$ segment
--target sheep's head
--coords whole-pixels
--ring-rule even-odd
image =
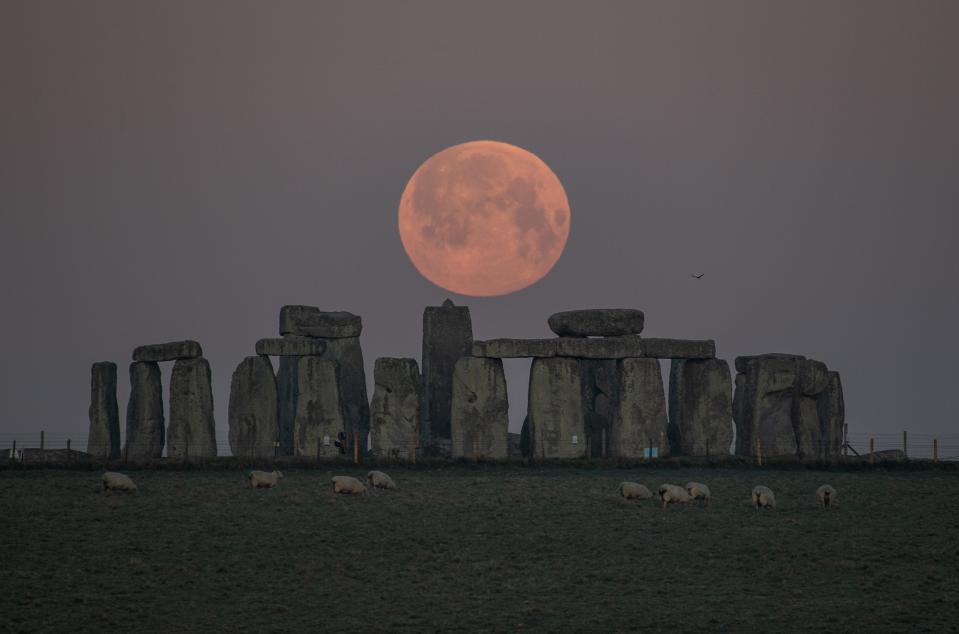
[[[282,478],[284,477],[282,473],[283,472],[277,471],[279,470],[274,470],[273,473],[277,478]]]

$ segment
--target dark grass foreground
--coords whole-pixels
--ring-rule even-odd
[[[242,471],[131,471],[140,489],[137,495],[101,494],[98,471],[39,470],[0,471],[0,631],[114,632],[517,631],[831,631],[944,632],[957,627],[959,615],[959,473],[952,471],[878,472],[684,468],[624,470],[506,465],[456,465],[433,469],[389,469],[402,490],[361,498],[331,497],[328,471],[287,468],[278,489],[253,491],[245,488]],[[713,506],[661,509],[653,503],[627,503],[616,495],[617,484],[627,478],[650,486],[699,480],[712,486]],[[775,489],[780,509],[759,513],[748,505],[749,490],[760,482]],[[814,490],[826,481],[838,488],[841,506],[828,513],[816,508]],[[362,476],[364,470],[344,467],[336,472]]]

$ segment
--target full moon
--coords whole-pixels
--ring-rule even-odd
[[[508,294],[530,286],[544,277],[556,263],[564,250],[570,228],[570,208],[564,188],[555,174],[540,158],[528,151],[510,144],[483,140],[454,145],[432,156],[419,167],[410,179],[401,197],[398,219],[400,236],[405,250],[416,268],[426,279],[447,290],[467,296],[492,296]]]

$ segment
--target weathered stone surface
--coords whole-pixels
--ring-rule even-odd
[[[423,318],[422,362],[423,366],[424,390],[423,412],[424,422],[421,430],[425,439],[450,439],[450,413],[452,394],[452,375],[455,364],[461,357],[469,355],[473,344],[472,326],[469,308],[465,306],[455,306],[448,298],[441,307],[425,307]]]
[[[192,359],[180,359],[174,364],[171,376],[170,391],[170,419],[167,431],[167,453],[169,458],[186,459],[196,459],[217,456],[210,365],[203,357]]]
[[[636,334],[617,337],[588,338],[576,337],[559,337],[552,339],[497,339],[473,342],[472,357],[509,358],[531,357],[535,358],[568,357],[583,359],[613,359],[646,357],[655,358],[713,358],[715,354],[715,343],[710,340],[643,339]]]
[[[508,454],[508,402],[505,376],[501,359],[462,357],[457,362],[453,370],[451,416],[451,452],[453,458],[488,459],[506,459]]]
[[[593,457],[605,457],[611,454],[613,409],[615,405],[618,386],[617,361],[609,359],[580,359],[579,362],[581,374],[582,401],[584,409],[585,433],[588,445],[587,452]]]
[[[158,344],[154,344],[137,347],[133,352],[133,361],[152,362],[173,361],[177,360],[198,358],[202,356],[202,348],[198,342],[191,340],[180,341]]]
[[[801,355],[796,355],[784,353],[767,353],[760,355],[739,356],[735,360],[735,368],[738,373],[746,373],[751,362],[761,359],[777,359],[787,361],[802,360],[807,358]]]
[[[232,376],[228,415],[229,419],[229,440],[231,451],[235,456],[271,457],[275,455],[274,443],[279,436],[277,389],[273,368],[268,356],[250,356],[241,361]]]
[[[341,450],[336,445],[340,433],[344,432],[345,424],[338,383],[338,369],[335,362],[313,356],[307,356],[299,358],[297,372],[298,380],[296,414],[294,422],[294,452],[296,456],[332,458],[341,455]]]
[[[279,331],[281,335],[298,335],[323,338],[340,338],[359,337],[362,331],[362,321],[360,316],[345,311],[320,311],[318,307],[297,305],[288,305],[281,308],[279,323]]]
[[[157,459],[162,456],[165,440],[165,426],[160,368],[156,362],[132,362],[129,369],[131,387],[126,416],[126,441],[124,453],[127,460],[134,461]]]
[[[664,456],[670,454],[667,433],[666,401],[660,365],[658,359],[640,358],[628,358],[617,361],[617,398],[614,404],[611,435],[609,443],[610,455],[625,458],[641,458],[645,448],[658,448],[658,456]]]
[[[559,336],[583,337],[596,336],[616,336],[638,334],[642,332],[644,325],[644,312],[634,309],[589,309],[568,311],[557,313],[549,317],[548,322],[550,329]]]
[[[670,444],[674,453],[693,456],[728,455],[733,437],[732,382],[728,362],[720,359],[696,360],[677,360],[671,362],[669,390],[669,430]]]
[[[820,424],[822,444],[822,451],[821,458],[826,459],[833,459],[838,457],[842,452],[844,418],[845,414],[842,387],[839,372],[829,371],[827,375],[828,379],[826,389],[817,396],[817,408]]]
[[[370,414],[373,454],[378,457],[413,460],[420,438],[422,385],[417,361],[407,358],[377,358],[374,367],[374,391],[370,407]]]
[[[365,455],[370,427],[370,412],[367,391],[363,356],[359,338],[326,339],[327,347],[321,358],[335,362],[337,367],[339,396],[345,423],[344,431],[349,452],[353,452],[354,433],[359,433],[360,455]]]
[[[327,345],[326,341],[293,335],[280,338],[274,338],[262,339],[256,342],[255,349],[257,355],[274,356],[298,356],[321,355],[325,352]]]
[[[576,359],[564,357],[536,358],[531,365],[528,406],[532,458],[536,460],[559,458],[580,458],[586,456],[585,427],[582,399],[581,374],[580,366]]]
[[[294,452],[293,433],[296,410],[298,387],[298,365],[300,357],[290,356],[280,356],[276,377],[278,405],[278,430],[280,446],[280,455],[287,456],[292,456]]]
[[[117,398],[117,365],[111,362],[97,362],[92,365],[91,374],[91,403],[89,409],[89,432],[86,452],[97,458],[106,459],[117,459],[120,455],[120,441],[119,416]]]
[[[803,395],[808,396],[815,396],[826,390],[829,382],[828,371],[826,364],[816,360],[808,359],[798,364],[799,380],[799,386]]]

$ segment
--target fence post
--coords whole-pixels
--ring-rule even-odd
[[[874,464],[875,460],[874,439],[875,438],[870,438],[870,464]]]
[[[904,457],[908,458],[907,445],[907,433],[904,429],[903,434],[903,449]]]
[[[757,437],[756,446],[757,458],[757,462],[758,466],[762,467],[762,443],[761,438]]]
[[[938,440],[934,438],[933,443],[933,461],[938,464]]]
[[[354,452],[354,464],[359,464],[359,450],[360,434],[358,431],[354,431],[354,441],[353,446]]]

